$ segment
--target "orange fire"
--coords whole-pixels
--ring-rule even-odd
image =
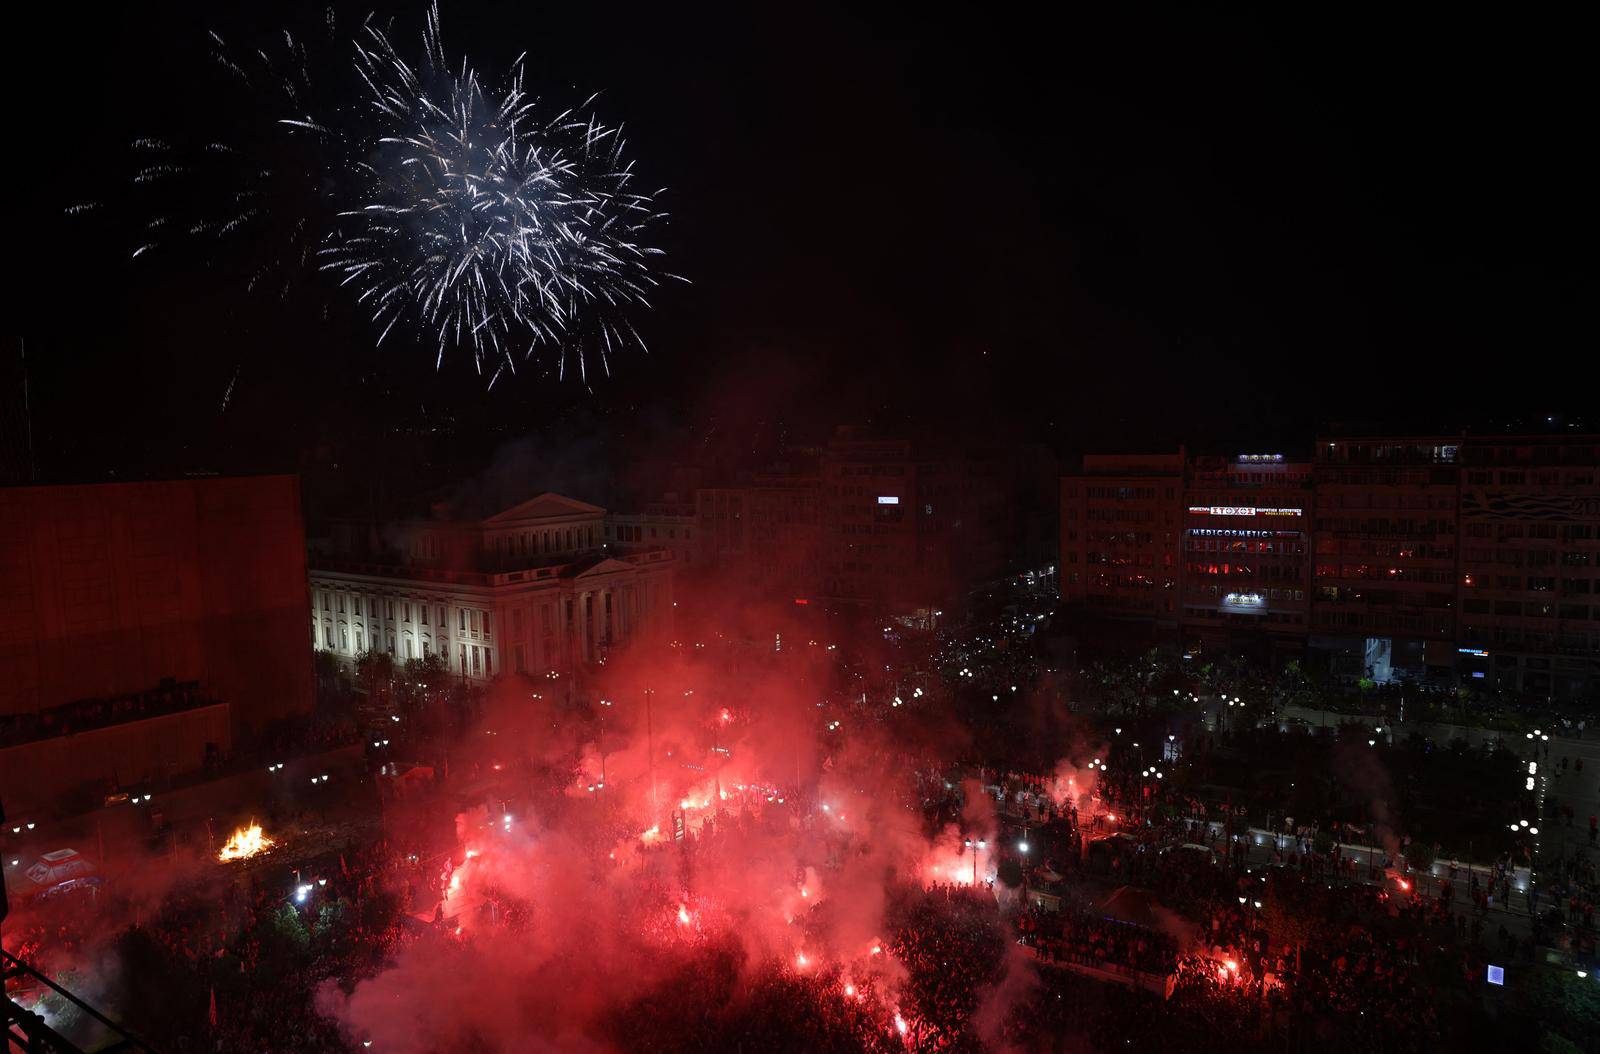
[[[265,835],[260,825],[252,821],[250,826],[238,828],[223,846],[218,856],[219,862],[247,859],[274,847],[276,843]]]

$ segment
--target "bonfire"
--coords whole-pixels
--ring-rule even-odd
[[[272,848],[276,843],[265,835],[260,825],[252,822],[246,827],[238,828],[223,846],[218,857],[220,862],[248,859]]]

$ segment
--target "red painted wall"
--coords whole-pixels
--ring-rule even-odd
[[[108,697],[152,688],[163,678],[200,681],[204,693],[231,706],[234,742],[241,745],[273,719],[308,712],[314,702],[304,537],[297,477],[262,476],[137,483],[0,489],[0,714],[36,711],[80,699]]]

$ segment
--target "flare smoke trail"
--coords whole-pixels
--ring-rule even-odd
[[[454,819],[458,851],[449,862],[440,939],[408,946],[370,978],[322,988],[318,1003],[357,1039],[398,1054],[464,1047],[500,1052],[552,1049],[703,1049],[714,1039],[730,1050],[742,1035],[758,1050],[764,994],[779,990],[801,1020],[771,1026],[814,1030],[819,1050],[847,1035],[858,1049],[904,1050],[909,1032],[925,1032],[942,999],[927,979],[936,974],[902,938],[908,926],[950,927],[987,950],[995,984],[967,993],[961,1016],[994,1032],[1030,984],[1031,966],[1007,948],[991,885],[997,875],[999,826],[992,798],[976,780],[961,786],[959,817],[929,823],[923,796],[930,787],[958,793],[928,768],[942,751],[907,750],[911,729],[939,723],[924,696],[905,706],[865,711],[841,685],[835,650],[778,610],[698,626],[678,625],[672,643],[611,654],[588,702],[570,701],[561,676],[498,692],[452,765],[475,765],[528,789],[503,792],[507,812],[475,805]],[[649,1008],[662,1005],[689,1008],[664,1020]]]

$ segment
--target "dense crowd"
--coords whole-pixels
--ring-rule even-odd
[[[1175,971],[1180,943],[1171,935],[1130,923],[1084,913],[1048,912],[1035,909],[1018,916],[1015,923],[1020,939],[1038,952],[1040,959],[1050,963],[1070,962],[1092,967],[1107,968],[1164,976]]]
[[[1513,936],[1486,908],[1507,903],[1517,857],[1507,852],[1490,868],[1445,880],[1423,891],[1389,881],[1399,856],[1356,863],[1338,844],[1360,832],[1345,819],[1271,816],[1272,845],[1251,849],[1243,808],[1201,801],[1173,780],[1159,784],[1106,749],[1083,784],[1064,791],[1057,771],[1029,771],[1026,757],[943,758],[890,736],[856,759],[880,770],[915,772],[898,806],[921,811],[928,832],[971,821],[971,794],[989,795],[1001,821],[1039,843],[1030,851],[1011,838],[993,854],[1000,866],[971,884],[902,887],[889,904],[884,940],[900,971],[892,981],[855,981],[837,966],[809,971],[743,960],[735,949],[708,943],[696,968],[612,1014],[606,1037],[622,1049],[971,1049],[1002,1037],[1030,1049],[1153,1047],[1180,1041],[1193,1049],[1305,1048],[1355,1044],[1382,1050],[1436,1048],[1447,1034],[1447,1008],[1476,996],[1488,957],[1532,964],[1535,937]],[[362,1041],[319,1012],[317,991],[372,976],[410,943],[453,939],[437,903],[459,846],[422,836],[391,813],[383,837],[353,841],[285,881],[243,876],[171,888],[158,901],[128,902],[110,887],[84,912],[82,899],[45,905],[8,932],[8,945],[52,972],[73,977],[90,961],[117,961],[124,987],[112,1009],[166,1049],[251,1054],[282,1050],[360,1051]],[[1031,690],[1048,670],[1010,638],[970,635],[945,641],[930,661],[952,690],[978,699]],[[724,853],[764,825],[825,826],[815,790],[792,789],[786,814],[730,807],[686,829],[683,841],[650,849],[658,858]],[[1593,955],[1594,864],[1580,846],[1542,877],[1538,894],[1563,916],[1560,933],[1577,955]],[[1139,714],[1176,673],[1156,663],[1079,670],[1072,691],[1100,690],[1112,714]],[[1203,670],[1185,685],[1270,696],[1282,683],[1229,670]],[[1130,888],[1148,900],[1144,922],[1112,917],[1110,902]],[[323,747],[350,740],[342,720],[301,730]],[[447,788],[455,791],[489,774],[465,761]],[[1223,742],[1194,732],[1180,748],[1201,755]],[[518,928],[525,918],[511,903],[492,924]],[[900,670],[887,670],[886,692],[905,691]],[[617,840],[596,821],[595,845]]]

